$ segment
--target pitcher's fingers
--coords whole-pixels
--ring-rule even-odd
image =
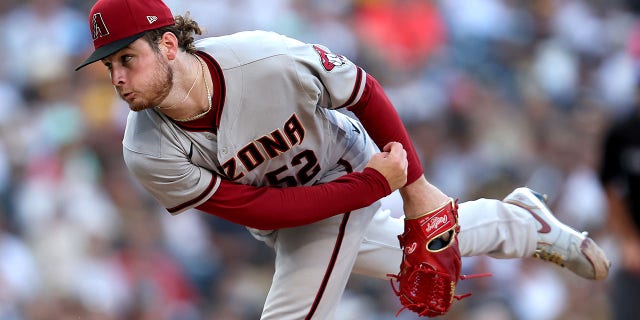
[[[372,158],[384,158],[388,157],[389,153],[390,152],[386,152],[382,151],[384,152],[380,152],[373,155]]]
[[[393,146],[391,151],[389,153],[398,159],[401,159],[406,162],[407,158],[407,152],[402,146],[400,143],[397,143],[397,144]]]
[[[406,152],[403,147],[401,143],[397,142],[393,142],[390,144],[390,148],[389,152],[392,156],[400,158],[406,158]]]
[[[397,148],[398,144],[401,148],[402,146],[402,144],[398,142],[393,141],[388,143],[382,148],[382,151],[390,152],[392,148]]]

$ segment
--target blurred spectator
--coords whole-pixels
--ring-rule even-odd
[[[26,243],[18,237],[6,231],[0,209],[0,319],[13,320],[18,320],[22,318],[21,313],[21,308],[23,304],[34,300],[40,289],[41,279],[37,265],[33,255]]]
[[[56,81],[60,77],[64,77],[72,68],[80,55],[84,53],[90,40],[86,28],[86,16],[66,4],[67,0],[29,0],[19,4],[19,6],[7,12],[2,22],[2,36],[5,56],[3,62],[2,68],[10,80],[26,88],[45,82]]]
[[[150,319],[183,320],[198,319],[199,312],[197,308],[199,298],[192,284],[186,277],[182,268],[177,262],[165,249],[163,245],[164,236],[158,212],[149,207],[139,206],[139,212],[130,212],[124,225],[123,242],[117,253],[116,260],[118,266],[123,272],[126,283],[128,296],[124,317],[128,319]]]
[[[619,245],[618,263],[613,263],[617,267],[613,276],[611,291],[611,305],[614,319],[618,320],[635,318],[640,312],[640,308],[635,297],[640,296],[640,90],[635,110],[628,116],[622,118],[610,126],[604,140],[600,177],[602,184],[606,191],[612,232]]]
[[[412,0],[385,0],[383,1],[363,1],[355,9],[353,14],[354,26],[364,44],[368,46],[367,50],[372,50],[380,53],[382,59],[379,63],[389,64],[392,68],[407,69],[420,65],[426,61],[429,57],[446,40],[446,30],[440,12],[432,1]]]

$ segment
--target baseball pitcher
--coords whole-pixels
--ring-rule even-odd
[[[265,302],[262,319],[331,319],[351,272],[389,280],[403,307],[423,316],[445,315],[454,299],[464,297],[454,291],[461,276],[461,256],[486,255],[501,258],[535,257],[554,262],[587,279],[602,279],[608,274],[609,262],[598,246],[585,234],[576,231],[556,220],[540,195],[524,187],[515,190],[503,200],[483,199],[459,204],[424,179],[423,170],[405,128],[379,83],[371,75],[344,57],[319,44],[308,44],[273,32],[253,31],[193,41],[200,28],[189,16],[174,16],[161,0],[97,0],[88,17],[95,50],[77,69],[100,60],[107,68],[116,91],[131,107],[123,142],[124,161],[132,174],[172,215],[194,208],[248,227],[252,235],[272,246],[276,253],[273,282]],[[394,219],[378,200],[398,189],[404,203],[404,219]],[[347,116],[340,110],[350,110],[356,117]]]

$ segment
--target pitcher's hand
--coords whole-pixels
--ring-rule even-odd
[[[383,151],[372,156],[366,167],[370,167],[381,173],[387,180],[392,191],[394,191],[404,186],[407,181],[407,170],[408,166],[407,153],[401,144],[397,142],[391,142],[384,146]]]

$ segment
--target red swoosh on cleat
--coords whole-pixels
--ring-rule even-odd
[[[551,229],[550,225],[541,217],[534,212],[530,207],[522,203],[515,201],[507,201],[507,203],[510,203],[523,208],[530,212],[530,213],[534,218],[536,220],[541,224],[541,228],[538,231],[538,233],[548,233],[552,230]]]
[[[541,224],[541,228],[538,231],[538,233],[549,233],[551,230],[550,226],[546,222],[544,219],[539,216],[534,212],[530,210],[529,210],[532,216]]]

